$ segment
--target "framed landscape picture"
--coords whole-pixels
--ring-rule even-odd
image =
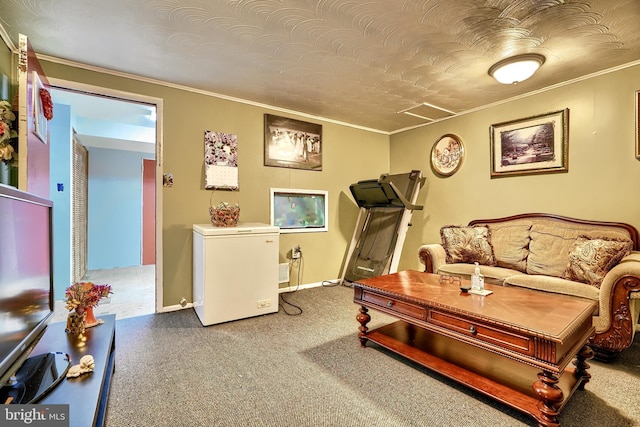
[[[264,119],[264,166],[270,166],[322,171],[322,125],[310,123],[288,118],[265,114]]]
[[[636,159],[640,159],[640,90],[637,90],[636,93],[635,103],[636,105]]]
[[[562,110],[531,117],[495,124],[490,126],[491,152],[491,177],[563,172],[568,172],[568,132],[569,109]]]

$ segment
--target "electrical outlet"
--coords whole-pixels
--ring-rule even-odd
[[[265,300],[261,300],[257,301],[257,308],[263,308],[270,307],[271,305],[271,299],[267,299]]]
[[[301,249],[300,245],[297,245],[293,247],[291,251],[292,257],[292,259],[296,259],[300,258],[301,254]]]

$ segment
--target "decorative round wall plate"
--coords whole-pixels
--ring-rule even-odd
[[[431,151],[431,165],[434,172],[439,175],[444,176],[451,176],[460,168],[464,155],[464,147],[461,140],[458,136],[451,134],[445,134],[435,142]]]

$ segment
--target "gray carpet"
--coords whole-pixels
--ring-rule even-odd
[[[533,419],[390,353],[374,345],[362,349],[357,338],[356,306],[352,301],[353,290],[340,286],[308,289],[284,296],[302,309],[302,314],[295,316],[285,314],[282,307],[278,313],[203,328],[192,310],[130,318],[116,321],[116,369],[111,386],[106,423],[107,427],[132,426],[334,426],[338,427],[443,426],[520,426],[537,425]],[[590,361],[592,378],[584,391],[578,391],[564,408],[559,419],[563,426],[640,426],[640,341],[637,335],[634,344],[615,362],[607,364]],[[371,328],[390,322],[390,318],[371,310]],[[284,306],[290,314],[297,311],[294,307]]]

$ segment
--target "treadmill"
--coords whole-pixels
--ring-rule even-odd
[[[422,210],[422,206],[415,205],[419,191],[426,179],[418,169],[408,173],[392,175],[382,174],[378,180],[366,180],[350,185],[350,190],[354,199],[360,208],[357,225],[347,255],[347,261],[340,282],[344,285],[363,279],[396,272],[400,256],[411,217],[414,210]]]

